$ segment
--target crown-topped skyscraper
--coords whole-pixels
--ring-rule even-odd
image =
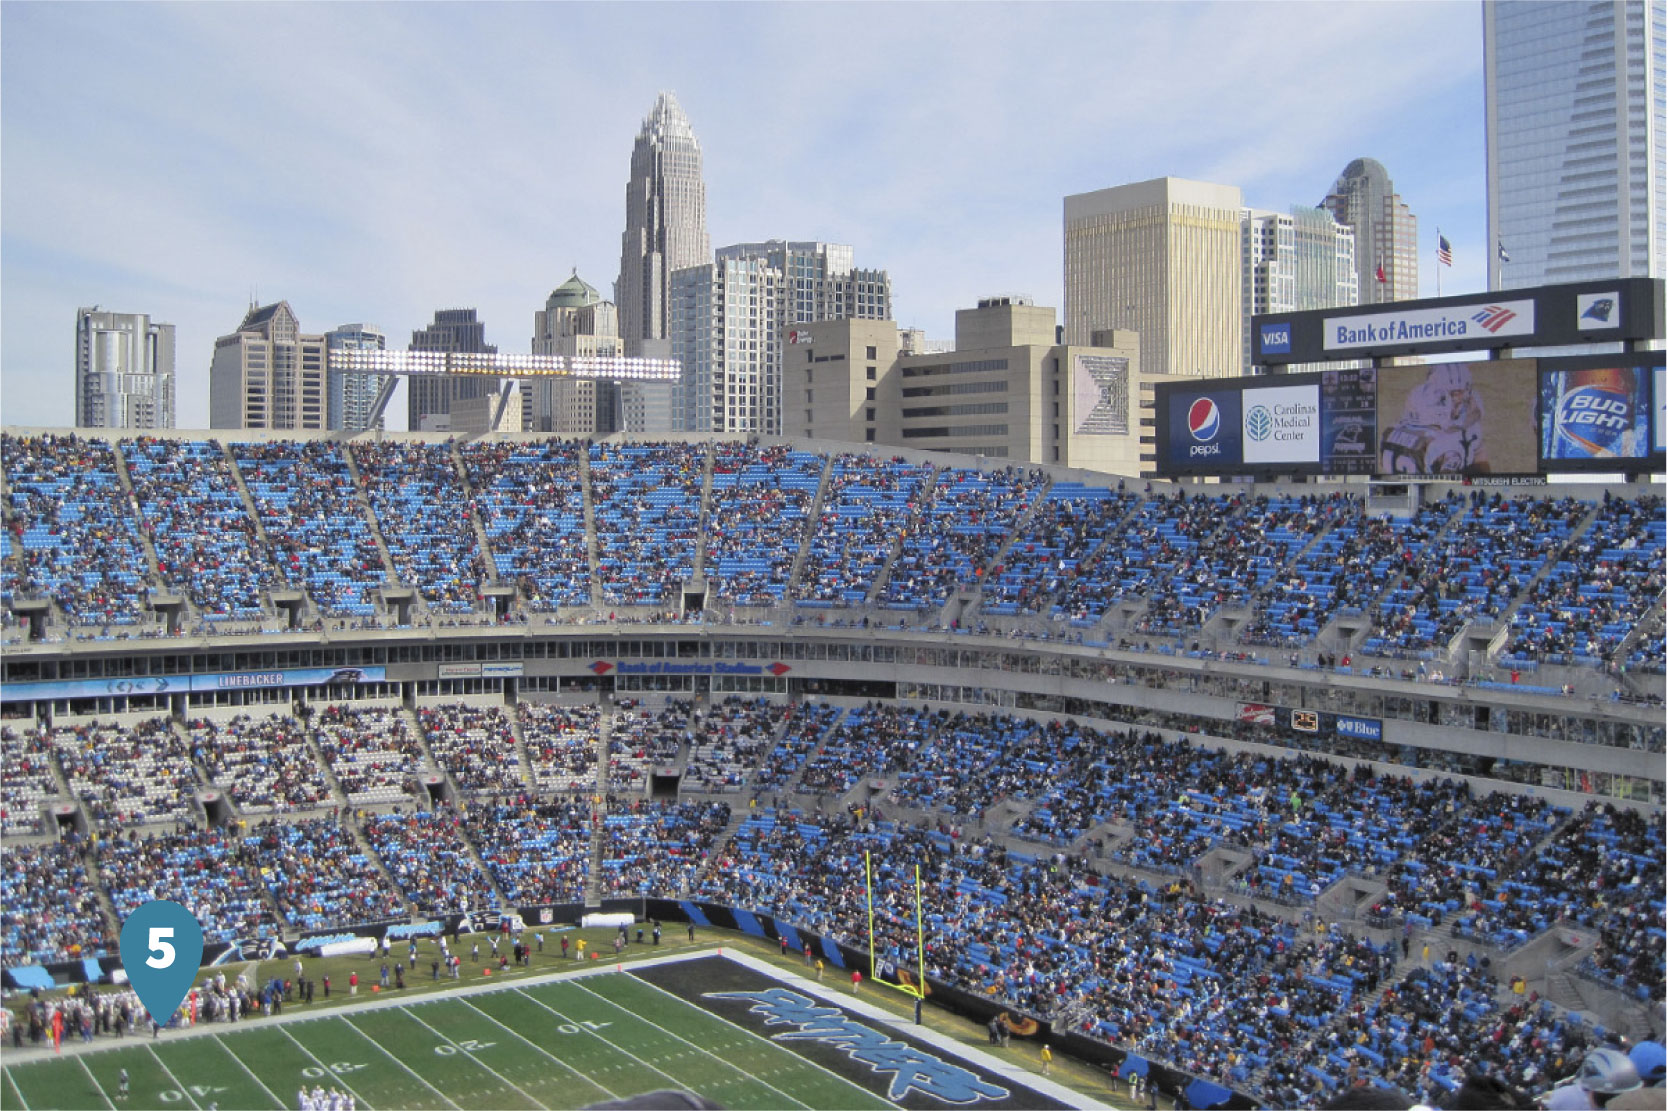
[[[619,312],[619,331],[628,355],[656,354],[667,336],[669,280],[673,270],[711,263],[701,149],[688,120],[673,94],[662,92],[645,120],[633,148],[630,178],[626,191],[626,226],[623,236],[620,274],[614,293]]]

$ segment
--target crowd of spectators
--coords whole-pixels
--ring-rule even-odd
[[[597,549],[596,567],[605,605],[662,606],[673,599],[673,592],[693,574],[701,526],[707,446],[699,443],[604,444],[593,444],[589,450],[589,476]]]
[[[152,718],[128,724],[98,722],[54,727],[50,739],[71,791],[82,803],[90,820],[103,830],[190,819],[198,813],[195,793],[200,787],[186,745],[165,718]]]
[[[122,441],[122,451],[146,535],[154,546],[161,583],[188,598],[202,620],[211,622],[260,621],[269,611],[263,596],[280,582],[277,564],[262,557],[258,531],[223,449],[213,442],[143,438]]]
[[[419,708],[418,716],[428,747],[438,765],[451,775],[460,789],[467,793],[519,793],[525,790],[515,736],[509,719],[501,708],[448,703]]]
[[[368,841],[408,900],[423,914],[434,915],[463,912],[495,903],[490,881],[477,862],[465,836],[462,813],[452,808],[411,812],[398,811],[367,816],[362,827]]]
[[[703,565],[716,602],[771,609],[788,600],[801,609],[901,610],[936,620],[952,590],[979,591],[978,606],[954,618],[953,631],[1015,632],[996,618],[1031,617],[1025,635],[1132,642],[1157,652],[1178,651],[1224,609],[1252,611],[1211,634],[1288,650],[1313,649],[1336,616],[1364,616],[1367,629],[1353,649],[1360,657],[1442,657],[1466,624],[1513,625],[1505,663],[1519,670],[1553,662],[1657,670],[1665,655],[1660,606],[1665,524],[1659,495],[1582,500],[1449,493],[1404,515],[1369,517],[1354,495],[1155,492],[1050,479],[1039,470],[943,468],[851,453],[827,456],[754,443],[421,443],[414,441],[221,443],[140,438],[121,442],[6,435],[6,529],[0,536],[0,596],[52,596],[73,637],[164,635],[146,610],[155,591],[184,591],[200,632],[278,631],[268,595],[279,586],[307,591],[321,620],[381,621],[379,589],[400,581],[423,594],[417,622],[516,620],[586,605],[667,611],[675,589]],[[482,585],[495,580],[517,589],[511,614],[479,615]],[[385,564],[366,505],[372,506],[392,563]],[[157,552],[150,570],[143,535]]]
[[[345,927],[386,920],[406,914],[405,903],[374,861],[363,850],[350,828],[333,818],[280,821],[271,817],[252,827],[243,838],[244,853],[263,878],[285,928],[311,931],[338,926]]]
[[[541,794],[556,791],[577,792],[594,790],[597,780],[601,714],[595,705],[568,706],[521,701],[517,705],[516,712],[528,758],[534,790]]]
[[[1364,652],[1421,652],[1445,645],[1469,622],[1493,623],[1502,615],[1552,555],[1561,550],[1591,506],[1573,499],[1512,499],[1475,491],[1450,525],[1413,554],[1403,579],[1385,594],[1374,610],[1374,630]]]
[[[779,790],[796,778],[805,762],[819,747],[823,738],[844,713],[839,707],[813,701],[798,701],[792,707],[783,730],[754,774],[752,782],[756,791]]]
[[[591,575],[585,524],[584,488],[579,467],[579,446],[571,442],[552,440],[534,444],[475,442],[458,448],[480,520],[490,546],[498,580],[515,584],[522,602],[534,612],[551,612],[566,606],[580,606],[591,602]]]
[[[111,945],[105,920],[86,866],[83,846],[76,839],[38,844],[8,844],[0,861],[0,963],[9,968],[27,964],[47,964],[90,956]]]
[[[618,797],[609,796],[604,822],[601,887],[604,896],[688,893],[705,867],[718,837],[726,831],[732,813],[728,803],[719,801],[674,803],[638,798],[628,804]]]
[[[877,601],[884,607],[930,612],[944,605],[952,589],[975,589],[982,581],[993,560],[1046,485],[1044,472],[1008,466],[999,471],[941,468],[922,508],[909,520]]]
[[[409,729],[402,711],[386,707],[354,707],[332,704],[319,713],[312,732],[319,748],[351,806],[361,806],[398,802],[423,790],[420,777],[428,768],[420,741]]]
[[[70,624],[101,628],[138,625],[148,588],[144,585],[147,563],[129,495],[121,486],[115,454],[106,441],[54,435],[19,437],[0,432],[0,460],[6,479],[5,527],[20,567],[9,554],[3,561],[7,599],[23,595],[52,598]]]
[[[1665,536],[1668,532],[1662,497],[1651,494],[1634,499],[1615,498],[1607,490],[1590,526],[1576,535],[1565,550],[1548,560],[1546,570],[1512,618],[1512,636],[1504,651],[1506,658],[1518,663],[1567,662],[1596,663],[1612,656],[1663,596]]]
[[[232,830],[184,825],[172,831],[142,834],[134,830],[98,842],[97,863],[104,889],[108,892],[119,921],[123,921],[140,906],[153,900],[171,900],[186,908],[202,927],[206,943],[275,936],[278,922],[263,894],[254,852]]]
[[[1056,481],[1037,505],[1001,561],[992,568],[984,583],[980,612],[994,616],[1043,614],[1062,617],[1075,623],[1092,624],[1102,615],[1086,604],[1098,592],[1093,584],[1078,587],[1076,607],[1065,607],[1055,601],[1080,580],[1099,580],[1103,561],[1095,557],[1122,520],[1129,514],[1137,499],[1126,492],[1121,482],[1117,489]]]
[[[593,802],[588,798],[525,800],[508,803],[471,803],[466,812],[465,825],[497,887],[513,905],[570,904],[583,901],[592,839]]]
[[[682,774],[682,781],[695,791],[710,792],[740,791],[771,746],[778,728],[790,714],[790,708],[762,697],[746,700],[732,694],[706,711],[692,710],[689,732],[691,740]]]
[[[225,721],[198,718],[188,725],[192,756],[210,783],[224,790],[241,812],[257,813],[305,810],[327,805],[331,794],[321,766],[300,722],[287,714],[273,713],[260,720],[244,713]]]
[[[821,484],[827,456],[791,450],[786,445],[764,446],[722,441],[712,446],[710,506],[702,533],[706,540],[704,567],[718,600],[744,606],[773,606],[783,597],[804,538],[805,524]]]
[[[686,745],[695,740],[690,719],[695,708],[691,699],[667,696],[659,710],[652,710],[640,700],[633,698],[620,698],[609,722],[608,765],[608,782],[610,790],[641,790],[645,779],[656,768],[670,768],[676,765]]]
[[[374,513],[399,582],[417,588],[430,612],[469,613],[476,607],[486,570],[473,517],[465,496],[451,442],[442,443],[384,440],[354,442],[349,446],[360,481]]]
[[[920,498],[933,473],[932,466],[846,453],[834,456],[817,521],[811,535],[803,568],[790,593],[798,605],[809,607],[857,606],[864,603],[891,555],[898,538],[917,511]]]
[[[284,572],[290,587],[306,591],[321,614],[332,617],[362,617],[374,614],[373,593],[389,583],[383,560],[341,445],[329,442],[266,441],[228,444],[256,508],[265,535],[267,561]]]
[[[52,763],[52,747],[46,735],[38,728],[26,726],[20,731],[7,724],[0,727],[0,767],[4,767],[4,775],[0,777],[0,833],[7,837],[40,833],[45,830],[44,808],[61,795]]]

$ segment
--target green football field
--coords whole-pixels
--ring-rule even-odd
[[[749,1029],[700,1004],[700,987],[733,987],[721,978],[740,974],[722,957],[668,964],[645,978],[627,970],[444,995],[422,1001],[346,1006],[316,1018],[253,1021],[122,1039],[103,1037],[89,1050],[54,1056],[44,1049],[5,1053],[0,1106],[25,1109],[71,1108],[297,1108],[300,1088],[333,1087],[354,1095],[358,1108],[574,1108],[662,1089],[693,1091],[726,1108],[880,1108],[923,1105],[918,1090],[894,1101],[874,1068],[847,1069],[839,1059],[806,1051],[806,1042],[776,1041],[770,1026]],[[992,1106],[1038,1106],[1027,1091],[1007,1088]],[[131,1096],[120,1099],[118,1076],[127,1069]],[[717,978],[691,991],[689,981]]]

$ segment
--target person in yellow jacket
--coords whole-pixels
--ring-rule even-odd
[[[1040,1054],[1043,1075],[1050,1075],[1053,1058],[1052,1052],[1046,1043],[1040,1048]]]

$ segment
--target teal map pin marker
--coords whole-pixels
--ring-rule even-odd
[[[131,986],[153,1018],[165,1024],[179,1007],[193,983],[201,963],[204,942],[202,928],[192,914],[175,901],[153,900],[135,909],[124,922],[120,936],[120,955]]]

